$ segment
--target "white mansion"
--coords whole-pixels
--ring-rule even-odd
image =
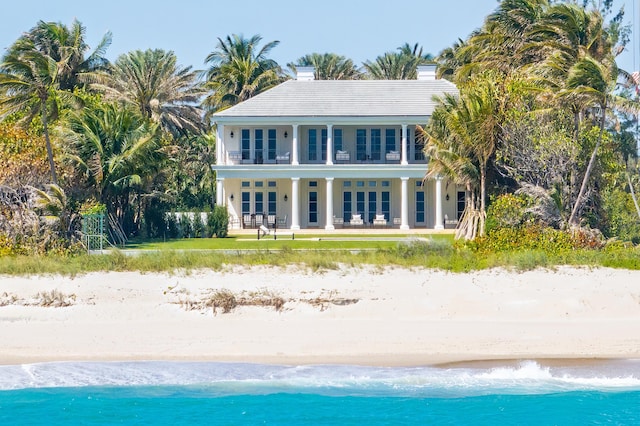
[[[435,66],[419,67],[417,80],[369,80],[321,81],[313,80],[313,68],[299,68],[296,77],[233,107],[214,114],[213,118],[217,126],[217,161],[213,168],[217,174],[217,203],[228,207],[232,228],[274,224],[294,230],[305,228],[318,228],[329,230],[344,226],[358,227],[443,228],[448,217],[454,223],[464,208],[464,191],[442,179],[424,181],[427,165],[420,140],[415,134],[416,125],[426,125],[435,106],[433,95],[458,91],[452,83],[435,78]]]

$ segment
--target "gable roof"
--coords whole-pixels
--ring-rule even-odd
[[[432,99],[434,95],[441,95],[445,93],[457,93],[456,86],[445,80],[320,80],[308,81],[290,80],[234,106],[213,115],[214,121],[224,122],[226,118],[232,119],[244,117],[248,118],[305,117],[410,117],[423,118],[431,115],[436,104]]]

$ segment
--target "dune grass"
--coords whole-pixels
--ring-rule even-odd
[[[240,266],[256,266],[260,265],[281,267],[296,265],[310,271],[334,270],[344,266],[382,268],[389,267],[422,267],[457,272],[464,272],[499,267],[519,271],[531,270],[539,267],[552,268],[562,265],[597,267],[607,267],[640,270],[640,249],[634,248],[596,251],[592,250],[575,250],[558,253],[530,250],[490,253],[480,253],[454,245],[448,238],[436,238],[426,241],[394,242],[377,247],[378,241],[365,242],[357,247],[344,247],[341,241],[335,241],[327,247],[302,249],[288,241],[277,249],[265,248],[242,251],[230,249],[177,249],[169,248],[141,250],[134,256],[117,250],[105,255],[51,256],[6,256],[0,258],[0,275],[60,274],[72,276],[89,272],[106,271],[172,272],[205,269],[218,270]]]

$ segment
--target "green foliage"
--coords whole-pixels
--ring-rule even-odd
[[[14,123],[5,122],[0,123],[0,165],[0,184],[15,187],[22,185],[40,186],[49,181],[49,166],[47,162],[47,154],[45,148],[45,139],[33,131],[28,131]]]
[[[278,45],[280,41],[271,41],[258,48],[263,38],[259,35],[255,35],[250,38],[246,38],[242,35],[229,35],[224,39],[219,38],[215,50],[208,54],[205,61],[209,67],[206,73],[206,88],[210,90],[210,93],[203,103],[210,111],[215,112],[246,100],[282,82],[281,69],[277,62],[268,58],[269,52]]]
[[[144,211],[144,215],[142,219],[143,223],[142,229],[144,230],[147,238],[167,238],[166,232],[168,227],[167,222],[166,208],[165,204],[156,200],[151,200],[146,205]]]
[[[226,207],[222,206],[215,206],[214,210],[207,215],[207,235],[212,236],[214,235],[218,238],[226,238],[228,233],[229,215]]]
[[[179,238],[193,238],[193,230],[192,223],[191,219],[188,214],[179,214],[178,218]]]
[[[469,246],[481,252],[494,252],[507,251],[530,250],[542,250],[557,254],[562,251],[573,249],[574,245],[571,236],[566,232],[536,225],[523,226],[495,228],[485,237],[479,238]]]
[[[205,225],[202,219],[202,214],[198,211],[197,210],[194,214],[192,224],[194,238],[201,238],[204,236],[205,232]]]
[[[166,238],[171,239],[179,238],[180,232],[178,224],[178,221],[174,213],[170,213],[166,215],[166,226],[167,224]]]
[[[531,202],[525,195],[508,194],[504,194],[497,197],[490,206],[487,211],[486,228],[488,234],[494,230],[502,228],[513,228],[521,225],[527,220],[528,216],[526,209],[531,206]]]
[[[615,237],[624,241],[630,241],[636,244],[640,244],[640,219],[637,214],[630,194],[620,188],[613,188],[603,194],[604,201],[603,205],[606,216],[606,221],[601,229],[606,237]]]
[[[107,210],[106,205],[105,205],[101,203],[97,203],[92,205],[89,207],[85,208],[80,212],[83,216],[87,215],[102,214],[106,214]]]

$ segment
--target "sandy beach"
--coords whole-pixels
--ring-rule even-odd
[[[344,267],[339,270],[312,272],[300,268],[236,267],[220,271],[199,271],[173,274],[117,272],[88,274],[75,277],[50,276],[0,277],[0,364],[74,360],[207,360],[294,364],[425,365],[472,360],[561,358],[565,359],[640,358],[640,271],[559,267],[554,270],[539,270],[523,273],[494,270],[460,274],[432,270],[391,268],[381,269]],[[219,289],[227,289],[238,298],[279,297],[285,302],[280,311],[270,306],[240,306],[226,314],[219,308],[186,309],[197,305]],[[46,307],[42,293],[54,291],[71,305],[64,307]]]

